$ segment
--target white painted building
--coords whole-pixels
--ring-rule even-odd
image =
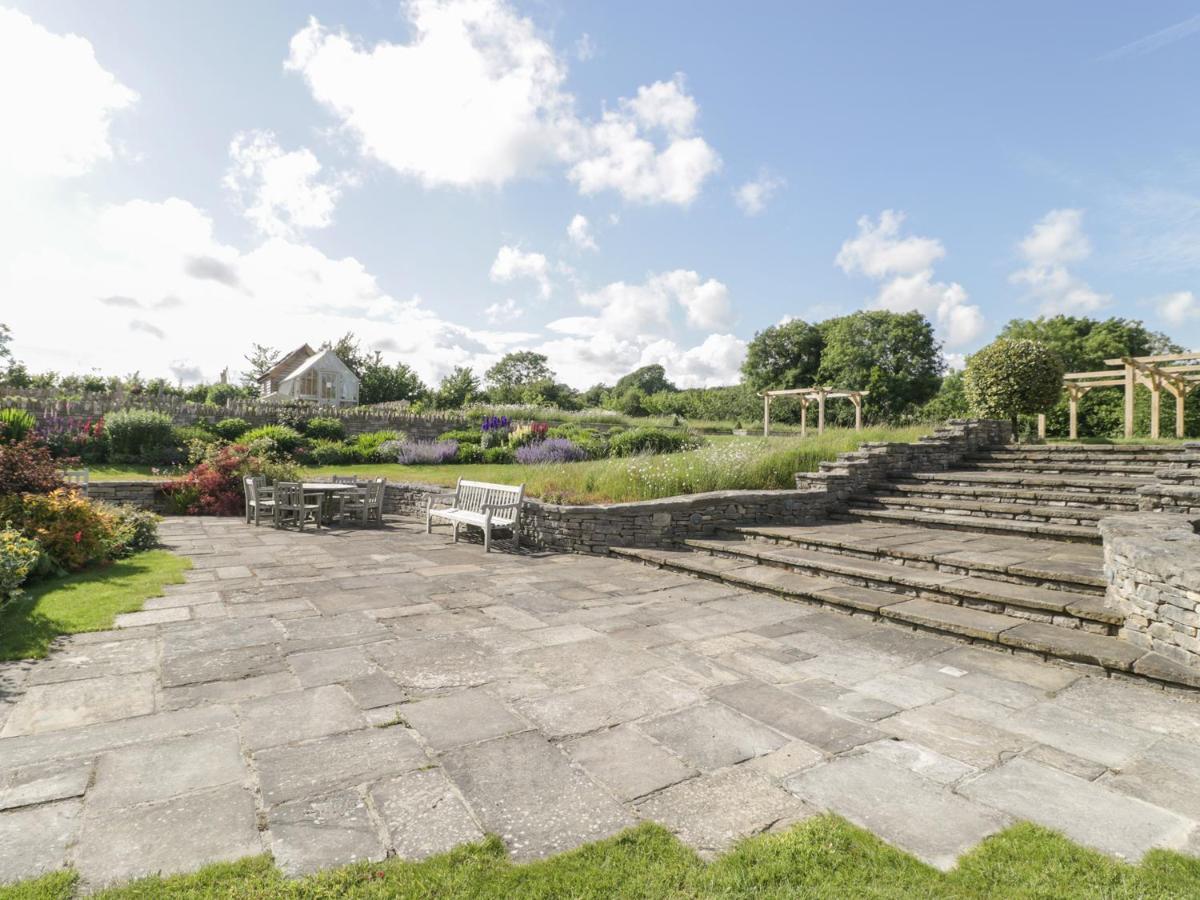
[[[315,351],[306,344],[288,354],[259,379],[262,398],[268,400],[307,401],[329,405],[357,405],[359,401],[359,378],[329,349]]]

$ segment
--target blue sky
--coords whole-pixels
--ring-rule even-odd
[[[284,348],[350,331],[434,381],[456,363],[484,368],[508,349],[540,349],[566,380],[580,387],[658,361],[683,385],[729,383],[753,332],[790,316],[814,320],[863,308],[920,309],[933,320],[952,362],[987,342],[1009,318],[1055,312],[1140,318],[1186,345],[1200,346],[1200,7],[1195,3],[752,4],[519,2],[110,4],[0,1],[0,118],[9,125],[0,164],[0,315],[15,330],[17,354],[34,369],[132,371],[194,380],[237,369],[251,339]]]

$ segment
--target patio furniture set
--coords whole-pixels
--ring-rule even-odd
[[[318,528],[345,521],[364,526],[382,524],[385,479],[379,478],[364,483],[351,476],[334,476],[328,482],[278,482],[269,487],[261,476],[247,476],[244,480],[246,503],[246,522],[258,525],[265,519],[277,528],[293,526],[302,531],[308,523]]]

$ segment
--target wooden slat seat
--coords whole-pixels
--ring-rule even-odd
[[[485,551],[490,551],[492,527],[510,528],[512,532],[514,550],[519,547],[520,514],[523,501],[524,484],[516,486],[470,481],[458,479],[454,496],[446,505],[435,505],[435,498],[427,500],[427,532],[431,532],[434,519],[443,520],[452,524],[454,528],[454,540],[458,540],[459,525],[470,525],[483,529]]]

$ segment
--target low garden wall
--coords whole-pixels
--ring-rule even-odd
[[[1108,602],[1126,616],[1120,636],[1129,642],[1157,653],[1179,664],[1200,671],[1200,534],[1197,530],[1198,520],[1170,512],[1121,515],[1104,518],[1098,523],[1103,539]]]
[[[88,486],[88,498],[111,503],[131,504],[143,508],[162,512],[165,508],[165,499],[161,491],[161,484],[155,481],[141,480],[121,481],[91,482]]]
[[[1155,482],[1138,487],[1140,510],[1174,512],[1186,514],[1200,515],[1200,443],[1184,443],[1180,461],[1155,469]]]

